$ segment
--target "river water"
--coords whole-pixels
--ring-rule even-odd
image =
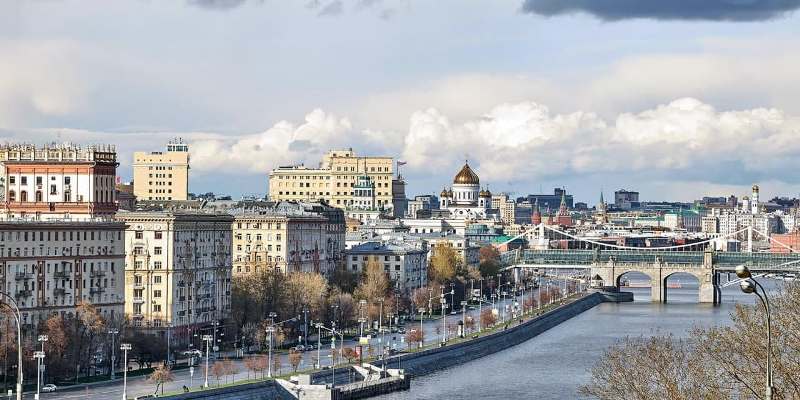
[[[468,399],[579,399],[578,388],[589,380],[591,368],[603,351],[623,337],[672,333],[678,337],[685,337],[693,326],[725,325],[730,323],[730,314],[736,302],[753,302],[755,296],[742,294],[736,285],[723,289],[723,302],[721,306],[697,303],[698,298],[697,281],[668,290],[669,304],[651,304],[649,288],[630,288],[635,297],[635,302],[617,304],[603,303],[520,345],[477,360],[414,379],[410,390],[377,397],[381,400]]]

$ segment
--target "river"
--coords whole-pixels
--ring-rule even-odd
[[[723,302],[721,306],[697,303],[698,295],[696,281],[669,290],[669,304],[654,304],[650,302],[650,288],[630,288],[635,296],[635,302],[617,304],[603,303],[520,345],[477,360],[414,379],[409,391],[376,397],[381,400],[502,399],[579,399],[578,388],[589,380],[591,368],[603,351],[623,337],[671,333],[678,337],[685,337],[693,326],[725,325],[730,323],[730,314],[736,301],[753,303],[755,296],[742,294],[736,285],[723,289]]]

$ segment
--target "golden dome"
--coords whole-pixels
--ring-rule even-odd
[[[449,196],[448,192],[446,188],[444,188],[440,194],[441,197],[449,197]]]
[[[479,185],[479,178],[473,171],[466,162],[460,171],[455,177],[453,181],[454,184],[460,184]]]
[[[485,190],[481,190],[479,194],[480,197],[490,197],[492,196],[491,192],[487,189],[483,189]]]

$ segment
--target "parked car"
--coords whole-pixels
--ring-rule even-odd
[[[57,386],[53,384],[47,384],[43,386],[42,385],[41,391],[46,393],[53,392],[57,391]]]
[[[297,352],[303,352],[307,349],[302,345],[298,345],[292,348],[292,349]]]

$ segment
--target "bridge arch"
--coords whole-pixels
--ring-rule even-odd
[[[666,304],[669,300],[670,290],[686,289],[682,286],[688,283],[690,287],[697,291],[697,301],[700,302],[700,288],[703,277],[697,274],[685,271],[674,271],[664,275],[663,279],[661,283],[662,292],[661,301]]]

